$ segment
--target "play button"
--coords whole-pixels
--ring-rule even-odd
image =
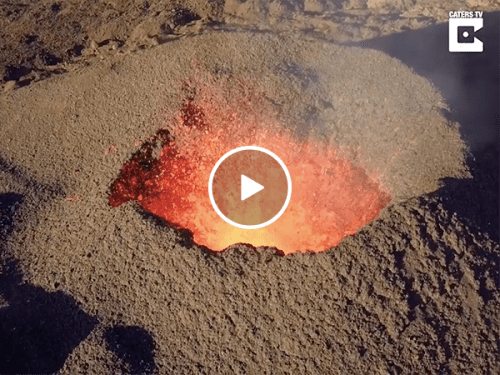
[[[244,200],[252,196],[265,188],[261,185],[249,178],[244,175],[241,175],[241,200]]]
[[[234,149],[224,155],[216,164],[211,173],[209,183],[209,195],[212,205],[221,218],[233,226],[244,229],[255,229],[264,227],[276,221],[286,209],[291,197],[291,179],[287,168],[278,156],[266,149],[254,146],[247,146]]]

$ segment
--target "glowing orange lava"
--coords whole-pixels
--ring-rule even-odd
[[[287,253],[310,251],[319,252],[336,245],[345,237],[351,235],[375,218],[390,201],[390,195],[360,167],[355,166],[335,149],[320,142],[300,141],[278,121],[276,113],[263,94],[252,88],[252,83],[243,79],[234,81],[210,78],[190,81],[184,88],[186,99],[178,111],[161,113],[161,130],[141,147],[123,167],[118,178],[112,185],[109,200],[111,206],[116,207],[128,201],[137,201],[143,208],[176,226],[187,228],[193,232],[195,242],[218,252],[235,243],[247,243],[257,246],[274,246]],[[249,145],[260,146],[277,154],[288,167],[292,180],[292,196],[288,208],[278,220],[265,228],[246,230],[230,226],[217,215],[210,203],[207,186],[211,170],[220,157],[234,148]],[[157,148],[159,156],[153,156]]]

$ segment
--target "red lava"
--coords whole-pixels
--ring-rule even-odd
[[[390,203],[391,196],[374,177],[370,177],[364,169],[354,165],[335,148],[318,141],[300,141],[277,120],[278,116],[263,94],[252,88],[251,81],[241,79],[233,83],[208,78],[193,80],[184,86],[185,101],[177,112],[162,115],[161,129],[151,138],[124,164],[116,181],[112,184],[109,202],[114,208],[128,201],[137,201],[142,208],[176,226],[192,230],[195,242],[220,252],[234,243],[247,243],[257,246],[275,246],[286,254],[307,251],[320,252],[338,244],[345,237],[353,234],[378,216],[380,211]],[[278,220],[265,228],[246,230],[231,226],[219,217],[210,203],[207,186],[211,170],[220,157],[234,148],[248,145],[259,146],[274,152],[288,167],[292,180],[292,196],[288,208]]]

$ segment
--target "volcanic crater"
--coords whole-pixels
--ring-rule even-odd
[[[137,201],[143,209],[163,219],[178,228],[186,228],[192,232],[196,243],[220,251],[236,243],[247,242],[255,246],[274,246],[286,253],[311,251],[320,252],[337,245],[345,236],[353,234],[363,226],[375,218],[390,201],[390,196],[375,179],[370,178],[362,168],[355,166],[324,141],[304,141],[281,128],[276,115],[271,116],[272,108],[262,108],[266,103],[246,86],[244,92],[227,91],[213,83],[209,85],[200,83],[197,96],[186,98],[174,119],[167,119],[168,127],[160,130],[142,145],[123,166],[117,179],[111,186],[109,200],[113,208],[129,201]],[[287,212],[272,227],[250,231],[232,228],[215,215],[207,197],[208,174],[215,163],[224,153],[237,146],[248,145],[263,145],[278,152],[290,167],[294,184],[293,198]],[[242,102],[246,104],[245,112],[252,115],[252,121],[240,118]],[[232,100],[219,103],[214,91],[221,92]],[[265,112],[268,117],[258,118],[257,114]],[[182,147],[175,141],[181,137]],[[238,82],[243,85],[250,82]],[[193,83],[184,86],[192,87]],[[230,108],[220,108],[225,105]]]

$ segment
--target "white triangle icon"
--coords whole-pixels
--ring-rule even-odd
[[[249,178],[244,175],[241,175],[241,199],[242,201],[252,196],[258,192],[264,189],[264,186],[261,185]]]

